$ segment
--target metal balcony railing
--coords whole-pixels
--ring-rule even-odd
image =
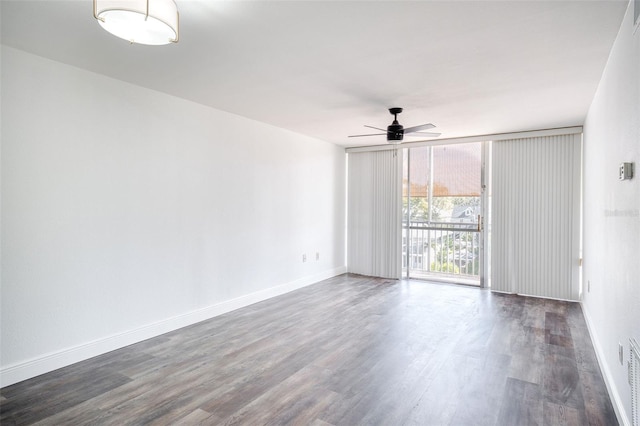
[[[419,274],[440,274],[477,279],[480,274],[480,231],[477,223],[469,222],[412,222],[410,227],[405,223],[403,227],[403,267]]]

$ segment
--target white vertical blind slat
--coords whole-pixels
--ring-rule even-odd
[[[559,135],[555,136],[499,141],[493,144],[493,173],[492,221],[494,231],[491,238],[492,250],[492,290],[568,300],[579,300],[578,264],[579,239],[580,165],[581,135]]]
[[[402,156],[395,150],[369,152],[349,153],[348,162],[348,196],[347,243],[347,263],[349,272],[387,278],[401,278],[401,190]]]

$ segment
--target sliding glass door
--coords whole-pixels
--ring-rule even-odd
[[[483,274],[483,189],[483,142],[462,144],[429,146],[403,149],[403,276],[413,278],[434,279],[466,284],[481,285]]]

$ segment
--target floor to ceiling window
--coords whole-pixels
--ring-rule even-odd
[[[435,279],[467,284],[481,285],[483,273],[483,237],[482,232],[483,192],[483,142],[459,144],[417,147],[403,150],[403,276],[414,278]]]

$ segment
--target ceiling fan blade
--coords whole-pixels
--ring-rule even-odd
[[[378,128],[373,126],[365,125],[363,126],[369,128],[370,128],[378,130],[385,132],[387,131],[386,129]]]
[[[352,135],[347,136],[349,137],[359,137],[372,136],[376,136],[387,135],[386,131],[385,133],[374,134],[370,134]]]
[[[417,131],[430,129],[436,127],[436,126],[430,123],[426,124],[411,127],[403,129],[405,134],[408,133],[415,132]]]
[[[409,134],[404,135],[406,136],[413,137],[437,137],[441,135],[441,133],[423,132],[413,132]]]

